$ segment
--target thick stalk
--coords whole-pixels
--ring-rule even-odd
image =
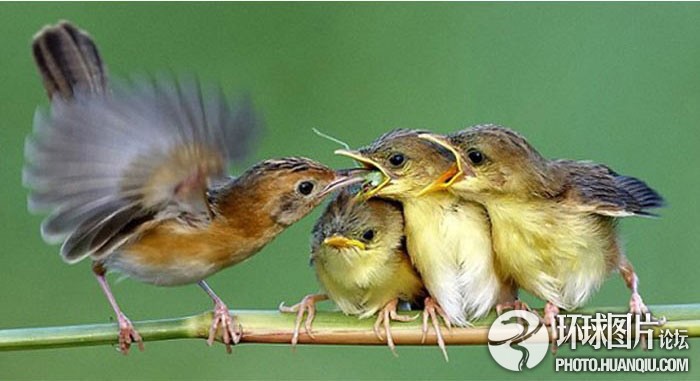
[[[10,329],[0,330],[0,351],[5,351],[103,345],[114,345],[117,341],[117,324],[93,324],[72,326]],[[302,344],[386,345],[375,336],[372,328],[374,319],[359,319],[336,312],[318,312],[313,325],[313,340],[302,330],[298,341]],[[293,333],[294,315],[275,311],[253,310],[230,311],[237,316],[243,328],[242,343],[289,343]],[[209,312],[189,317],[133,322],[145,342],[162,340],[183,339],[207,339],[212,313]],[[668,323],[662,328],[687,329],[689,337],[700,337],[700,304],[688,304],[686,305],[665,305],[649,306],[657,317],[665,317]],[[443,331],[446,345],[463,345],[486,344],[488,328],[495,317],[493,313],[485,318],[475,322],[472,328],[454,328]],[[393,339],[397,345],[420,345],[422,335],[420,318],[410,322],[397,322],[392,324]],[[599,312],[625,313],[625,308],[596,308],[592,307],[578,312],[584,313]],[[424,344],[435,345],[435,334],[431,329]],[[416,312],[404,312],[404,314],[416,314]]]

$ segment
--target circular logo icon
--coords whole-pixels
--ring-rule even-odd
[[[488,333],[488,348],[495,361],[503,367],[512,371],[521,371],[532,368],[539,364],[545,356],[549,346],[549,336],[546,329],[538,316],[534,313],[522,310],[513,310],[500,315],[491,326]]]

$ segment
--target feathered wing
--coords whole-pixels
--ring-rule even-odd
[[[109,254],[139,226],[153,219],[180,217],[187,220],[207,221],[211,215],[206,193],[211,182],[226,176],[228,161],[244,156],[258,123],[249,99],[231,104],[221,91],[203,91],[196,80],[180,81],[173,78],[137,79],[116,87],[109,97],[89,91],[77,92],[72,100],[54,97],[50,111],[38,110],[35,116],[33,136],[28,139],[26,147],[27,164],[24,169],[24,182],[31,190],[29,201],[30,211],[48,210],[52,213],[42,222],[42,235],[48,241],[64,241],[61,253],[67,262],[76,262],[88,256],[96,258]]]
[[[77,88],[84,92],[105,93],[107,86],[107,75],[105,67],[95,44],[88,34],[68,22],[64,21],[56,25],[43,28],[34,38],[32,48],[35,62],[43,80],[44,86],[51,99],[57,94],[67,99],[72,97]]]
[[[655,216],[650,210],[664,206],[664,199],[644,182],[636,178],[618,174],[606,166],[589,162],[565,160],[557,160],[550,164],[555,172],[563,181],[562,196],[567,200],[574,201],[570,204],[588,211],[606,216],[621,217],[634,215],[647,216]]]

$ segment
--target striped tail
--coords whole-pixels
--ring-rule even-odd
[[[84,31],[66,21],[61,21],[57,25],[45,27],[34,36],[32,47],[35,62],[42,77],[44,86],[50,99],[57,95],[65,99],[70,99],[78,90],[101,94],[107,92],[107,73],[97,47],[91,37]]]

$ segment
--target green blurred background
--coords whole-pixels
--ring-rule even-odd
[[[331,155],[337,146],[312,134],[313,126],[358,147],[393,127],[426,128],[445,133],[479,122],[496,122],[520,130],[547,156],[601,161],[623,173],[643,177],[666,197],[670,205],[659,220],[629,219],[622,226],[628,253],[640,276],[642,294],[649,305],[700,302],[698,196],[700,148],[700,4],[541,4],[537,3],[345,4],[340,3],[292,4],[154,4],[6,3],[0,5],[0,119],[0,201],[2,253],[0,257],[0,328],[106,322],[113,316],[85,262],[71,267],[61,262],[57,248],[42,243],[38,228],[41,217],[27,214],[21,176],[24,137],[30,132],[35,106],[47,103],[30,55],[30,38],[43,25],[67,18],[93,34],[113,75],[166,70],[193,72],[208,80],[220,82],[227,91],[249,90],[268,122],[263,141],[250,163],[273,156],[305,155],[337,166],[347,166],[349,161]],[[288,346],[243,345],[229,357],[221,346],[207,347],[203,341],[148,342],[146,352],[123,357],[110,347],[0,353],[0,379],[151,378],[221,378],[254,379],[283,378],[503,379],[515,376],[497,366],[484,347],[449,347],[451,362],[445,363],[436,347],[400,347],[397,359],[384,347],[300,347],[293,353]],[[211,277],[211,285],[232,308],[274,309],[282,301],[292,302],[318,287],[308,263],[308,235],[318,210],[282,234],[252,260]],[[114,291],[124,310],[134,320],[188,315],[211,308],[210,301],[197,287],[157,288],[128,280],[114,284]],[[691,357],[691,374],[555,374],[551,355],[535,369],[517,377],[542,379],[551,378],[700,378],[700,341],[692,340],[690,351],[671,355]],[[619,276],[612,276],[590,305],[626,305],[629,294]],[[591,351],[563,351],[562,355],[597,355]],[[623,355],[664,355],[664,352],[640,353]]]

